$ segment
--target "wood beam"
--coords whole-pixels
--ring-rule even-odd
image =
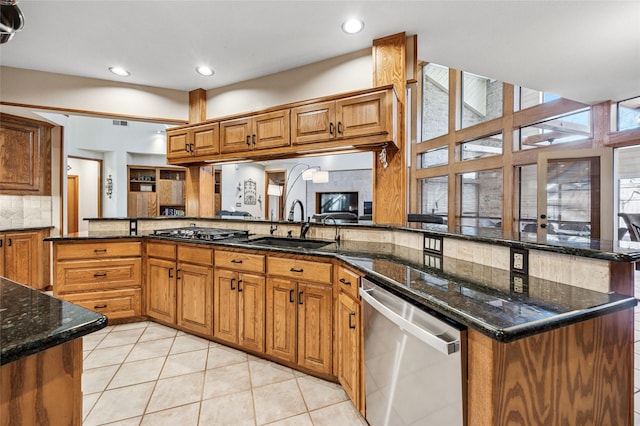
[[[206,120],[206,91],[203,89],[196,89],[189,92],[189,124],[194,124],[199,123]]]
[[[386,150],[388,165],[386,169],[380,159],[381,150],[374,151],[373,172],[373,222],[377,224],[390,224],[401,225],[406,223],[407,213],[407,165],[405,153],[405,122],[407,59],[407,38],[404,32],[373,41],[372,53],[373,61],[373,85],[378,86],[394,84],[398,95],[398,150]],[[412,64],[417,63],[417,58],[412,58]],[[413,55],[417,49],[416,45],[412,50]]]

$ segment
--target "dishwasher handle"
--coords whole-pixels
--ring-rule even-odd
[[[363,301],[367,302],[373,308],[389,320],[405,331],[409,333],[436,350],[446,355],[454,354],[460,350],[460,340],[458,339],[451,341],[444,340],[437,335],[435,335],[405,319],[379,301],[372,295],[373,288],[366,289],[361,286],[359,293]]]

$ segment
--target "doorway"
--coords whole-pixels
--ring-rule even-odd
[[[265,197],[264,210],[264,217],[274,221],[284,220],[284,200],[286,192],[286,186],[285,184],[286,174],[285,170],[270,170],[265,172],[265,193],[268,195]]]
[[[537,233],[542,238],[551,237],[558,240],[595,239],[604,239],[611,240],[613,236],[613,195],[611,190],[607,190],[606,182],[612,182],[612,149],[592,149],[590,150],[562,151],[541,153],[538,157],[537,172]]]
[[[67,178],[67,234],[77,233],[79,228],[78,209],[78,175],[68,175]]]

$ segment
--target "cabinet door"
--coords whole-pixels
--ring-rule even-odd
[[[298,364],[322,373],[331,374],[332,370],[332,288],[328,286],[298,282]]]
[[[251,135],[252,149],[261,149],[288,146],[290,143],[290,123],[289,125],[290,110],[286,110],[263,114],[254,117],[253,134]]]
[[[20,123],[3,118],[0,122],[0,191],[12,193],[45,193],[41,191],[42,178],[41,161],[46,161],[47,155],[41,156],[40,137],[39,126]]]
[[[231,343],[238,343],[238,291],[237,293],[238,278],[235,272],[216,268],[214,282],[214,336]]]
[[[252,119],[250,118],[241,118],[243,119],[238,119],[220,122],[220,152],[222,153],[239,152],[251,150]]]
[[[190,129],[182,129],[184,130],[167,131],[167,159],[183,158],[191,156],[191,148],[189,144],[192,143],[189,139],[190,133]]]
[[[337,301],[338,304],[336,312],[336,334],[337,376],[340,383],[356,407],[360,409],[360,332],[361,328],[360,323],[360,306],[358,302],[345,293],[340,292]]]
[[[180,262],[178,263],[179,277],[177,280],[177,325],[193,331],[205,334],[213,334],[213,272],[211,267],[209,267]]]
[[[9,233],[5,234],[5,277],[16,282],[30,286],[37,285],[36,280],[38,268],[38,260],[36,255],[36,251],[38,242],[37,237],[37,233],[31,232],[22,232],[18,233]]]
[[[6,240],[4,234],[0,234],[0,276],[5,277],[6,277],[5,270],[5,253],[4,255]]]
[[[387,117],[385,92],[380,92],[372,94],[356,96],[342,100],[336,102],[337,132],[337,138],[351,138],[388,132],[388,128]]]
[[[155,217],[158,213],[156,192],[130,192],[128,195],[128,202],[127,209],[129,217]]]
[[[335,111],[335,101],[329,101],[291,109],[291,127],[291,140],[293,144],[299,144],[328,141],[334,138],[336,134]]]
[[[159,259],[149,258],[147,264],[146,299],[146,314],[150,317],[155,318],[170,323],[176,323],[176,277],[177,272],[175,262]]]
[[[219,123],[215,123],[193,129],[193,133],[194,155],[204,155],[219,154]]]
[[[296,327],[296,284],[290,280],[275,278],[267,278],[266,315],[266,353],[284,360],[292,362],[296,362],[296,342],[297,338]]]
[[[265,308],[265,277],[244,273],[239,275],[238,285],[239,305],[239,344],[246,348],[261,352],[264,352]]]

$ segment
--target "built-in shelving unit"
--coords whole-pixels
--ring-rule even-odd
[[[128,216],[134,217],[165,216],[185,216],[185,180],[186,174],[184,169],[176,167],[168,168],[162,168],[142,166],[128,166]]]

